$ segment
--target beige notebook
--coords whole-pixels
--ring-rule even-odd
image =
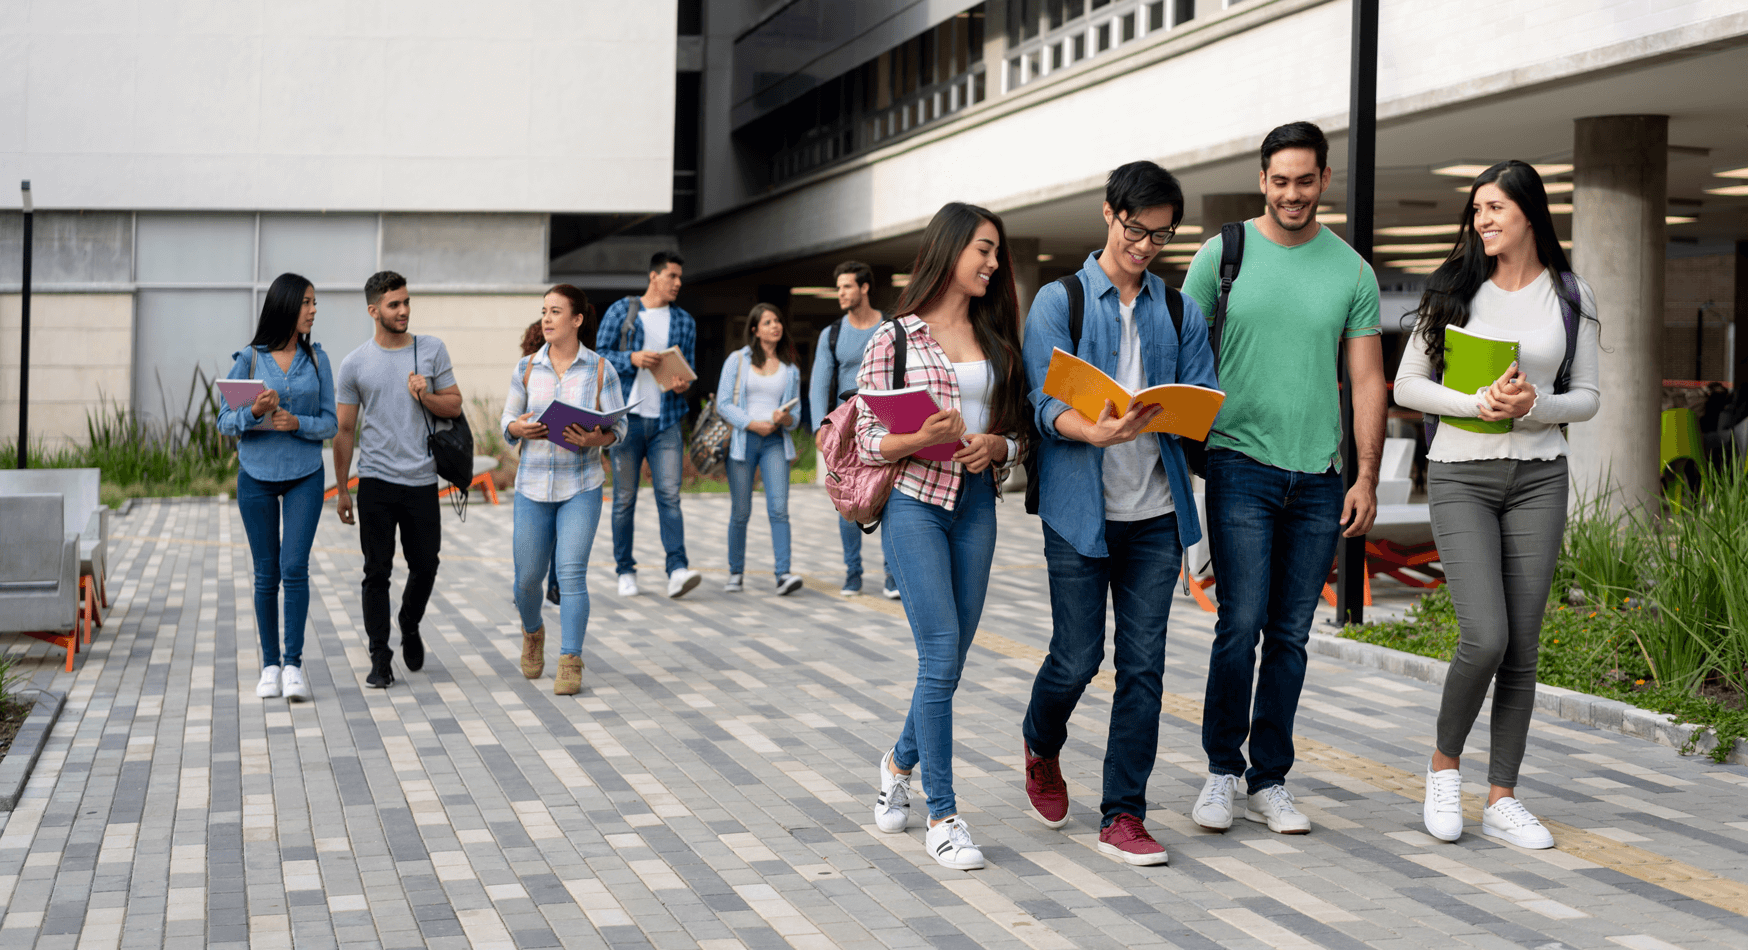
[[[658,352],[662,361],[650,370],[661,389],[671,390],[678,381],[690,382],[698,377],[683,355],[679,347],[675,346]]]

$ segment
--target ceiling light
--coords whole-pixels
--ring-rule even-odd
[[[1339,213],[1337,214],[1323,214],[1317,219],[1324,224],[1345,224],[1348,219],[1346,213]]]
[[[1379,245],[1374,247],[1374,252],[1393,255],[1402,254],[1421,254],[1448,251],[1451,245],[1447,243],[1419,243],[1411,244]]]
[[[1161,248],[1162,252],[1196,252],[1202,245],[1197,242],[1178,242],[1166,244]]]
[[[1691,223],[1697,221],[1697,217],[1691,216],[1673,215],[1665,216],[1665,221],[1666,225],[1675,225]]]
[[[1432,174],[1451,177],[1475,178],[1492,166],[1491,164],[1468,163],[1455,163],[1430,169]],[[1573,170],[1573,165],[1566,163],[1544,163],[1531,166],[1544,177],[1568,174]]]
[[[892,275],[890,282],[893,287],[898,288],[903,288],[908,287],[912,276],[908,273],[896,273]]]
[[[789,288],[792,296],[799,296],[831,299],[836,297],[837,291],[836,287],[818,286],[798,286]]]
[[[1554,215],[1569,214],[1573,214],[1573,205],[1570,203],[1555,203],[1549,205],[1549,212]]]
[[[1176,265],[1186,265],[1190,263],[1194,260],[1194,255],[1173,255],[1160,258],[1166,263]]]
[[[1178,227],[1177,233],[1184,235],[1198,235],[1204,233],[1204,229],[1201,225],[1185,224]]]
[[[1730,178],[1748,178],[1748,165],[1744,167],[1714,172],[1712,174],[1717,177]]]
[[[1395,226],[1377,229],[1376,234],[1390,236],[1427,236],[1455,234],[1460,230],[1460,224],[1447,224],[1403,226]]]
[[[1549,182],[1544,185],[1546,194],[1569,194],[1573,192],[1576,185],[1572,182]]]
[[[1053,261],[1055,257],[1055,254],[1041,253],[1037,255],[1037,261],[1041,263]]]
[[[1748,196],[1748,185],[1737,185],[1710,189],[1706,189],[1706,193],[1721,196]]]

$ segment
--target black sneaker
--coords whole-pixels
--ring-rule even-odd
[[[555,584],[549,586],[546,593],[546,597],[549,602],[555,605],[559,605],[561,601],[561,597],[559,587]]]
[[[403,625],[401,643],[403,661],[409,671],[418,671],[422,669],[425,657],[425,647],[416,625]]]
[[[372,672],[367,676],[366,685],[371,688],[385,689],[394,683],[394,677],[392,671],[385,666],[380,669],[373,668]]]

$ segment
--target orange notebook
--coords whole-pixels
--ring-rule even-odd
[[[1043,389],[1046,394],[1071,406],[1090,421],[1098,418],[1107,399],[1115,404],[1119,418],[1132,408],[1147,405],[1160,405],[1161,411],[1142,431],[1174,434],[1199,440],[1206,439],[1225,397],[1222,391],[1186,384],[1164,384],[1132,393],[1091,364],[1056,347],[1049,366]]]

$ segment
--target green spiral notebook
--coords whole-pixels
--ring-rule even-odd
[[[1504,374],[1519,357],[1519,342],[1491,338],[1460,327],[1446,326],[1445,331],[1445,355],[1446,365],[1443,382],[1446,387],[1469,395],[1488,386]],[[1478,418],[1441,415],[1441,423],[1477,433],[1504,433],[1512,430],[1514,420],[1485,421]]]

